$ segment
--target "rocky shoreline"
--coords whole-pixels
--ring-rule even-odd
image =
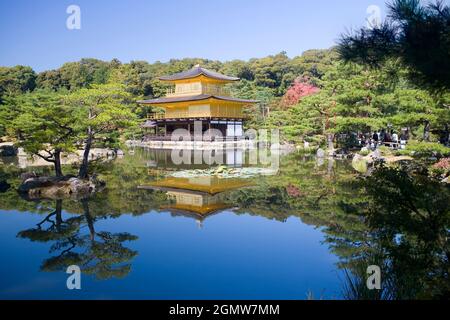
[[[18,189],[19,193],[26,196],[31,199],[41,198],[54,199],[58,199],[70,197],[83,197],[101,190],[105,185],[104,181],[100,181],[94,176],[87,179],[83,179],[73,176],[54,177],[42,176],[33,176],[31,177],[25,177]]]

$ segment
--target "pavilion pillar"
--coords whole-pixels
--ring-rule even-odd
[[[209,119],[208,124],[208,128],[209,140],[210,142],[212,138],[211,137],[211,119]]]

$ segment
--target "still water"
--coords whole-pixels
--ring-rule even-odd
[[[132,153],[97,166],[94,171],[106,182],[106,189],[87,199],[23,199],[14,191],[20,182],[20,172],[50,170],[37,168],[18,169],[13,160],[0,165],[0,173],[10,186],[0,194],[0,299],[108,299],[342,299],[344,280],[342,266],[352,254],[341,240],[342,226],[358,228],[359,220],[353,220],[341,214],[341,203],[351,192],[347,183],[354,179],[355,173],[347,162],[328,160],[322,161],[295,154],[281,157],[279,171],[247,178],[208,176],[174,176],[174,172],[187,169],[208,169],[206,165],[175,166],[166,151],[137,149]],[[65,269],[72,264],[79,265],[82,271],[81,290],[67,290]],[[241,155],[233,154],[229,167],[249,167]],[[75,168],[65,167],[66,173]]]

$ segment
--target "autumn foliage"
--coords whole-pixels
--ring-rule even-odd
[[[299,78],[295,79],[291,86],[288,89],[282,99],[282,106],[286,107],[297,104],[301,99],[303,97],[311,95],[319,92],[319,88],[309,83],[308,78]]]

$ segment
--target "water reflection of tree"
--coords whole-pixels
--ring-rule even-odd
[[[83,273],[95,275],[99,279],[107,279],[113,277],[123,278],[131,271],[131,264],[129,263],[137,254],[137,252],[125,247],[123,242],[136,240],[137,237],[128,233],[114,233],[103,231],[96,231],[95,226],[95,222],[100,218],[105,218],[106,216],[100,217],[96,217],[91,214],[88,199],[80,200],[83,211],[82,215],[73,216],[67,219],[63,219],[62,214],[62,200],[56,200],[55,209],[49,214],[33,228],[19,232],[19,237],[41,242],[52,242],[50,252],[55,255],[45,260],[41,266],[41,270],[46,271],[63,271],[70,265],[79,265]]]
[[[283,221],[291,216],[298,216],[305,223],[324,227],[325,240],[332,252],[341,258],[337,266],[342,270],[343,296],[350,299],[401,299],[440,298],[449,296],[449,228],[450,214],[449,210],[450,196],[449,187],[428,177],[424,171],[407,168],[400,169],[380,167],[372,176],[362,179],[357,179],[354,173],[346,168],[344,163],[337,163],[331,172],[328,166],[320,167],[312,161],[305,161],[298,166],[299,156],[291,156],[284,160],[278,176],[258,180],[256,188],[235,192],[232,196],[234,201],[241,207],[240,211],[268,217]],[[366,269],[371,264],[379,265],[382,272],[382,290],[368,290],[366,286]],[[299,190],[292,193],[293,186]]]
[[[125,158],[117,159],[113,163],[101,164],[93,168],[98,174],[100,179],[107,182],[105,191],[95,196],[93,200],[96,204],[93,208],[94,211],[98,209],[103,213],[107,212],[112,215],[118,216],[124,213],[130,213],[134,215],[139,215],[154,210],[159,210],[160,206],[168,199],[164,192],[154,192],[147,190],[138,189],[137,186],[147,184],[149,180],[153,178],[149,175],[145,160],[145,156],[140,152],[136,152],[133,156],[125,155]]]
[[[117,277],[124,276],[131,270],[129,262],[138,253],[123,246],[124,242],[138,239],[127,233],[115,233],[94,230],[95,222],[101,219],[116,218],[124,214],[138,215],[159,209],[161,204],[166,201],[166,195],[162,192],[150,192],[146,190],[140,190],[136,186],[144,183],[149,179],[144,159],[125,156],[125,159],[117,159],[114,163],[98,164],[91,168],[98,174],[100,179],[107,181],[107,187],[103,192],[93,195],[88,200],[73,199],[57,200],[41,199],[33,201],[20,197],[16,191],[21,182],[20,175],[23,171],[17,168],[0,166],[0,173],[11,185],[7,192],[0,194],[0,210],[13,210],[17,212],[28,212],[39,213],[44,217],[40,223],[33,228],[19,232],[18,236],[34,241],[52,243],[50,251],[54,256],[44,261],[42,265],[42,270],[62,270],[71,264],[79,264],[84,268],[83,272],[94,274],[99,278]],[[69,218],[62,218],[70,214]]]
[[[448,186],[430,178],[422,168],[394,168],[380,167],[369,177],[363,180],[362,184],[368,197],[369,201],[362,211],[362,215],[366,220],[369,227],[372,247],[377,247],[383,260],[385,283],[384,289],[389,297],[396,299],[436,298],[450,298],[449,262],[450,252],[449,232],[450,218],[449,204],[450,200],[450,191]]]

